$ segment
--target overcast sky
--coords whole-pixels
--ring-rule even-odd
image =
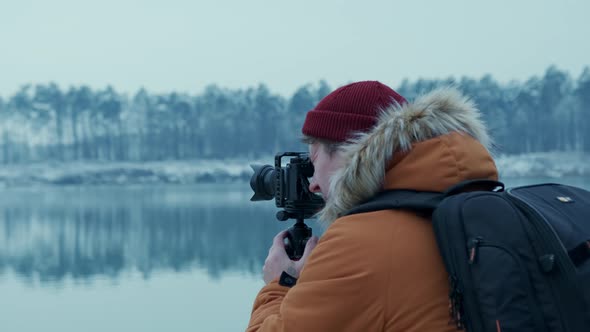
[[[98,1],[64,0],[39,1],[23,0],[1,1],[0,5],[0,96],[11,96],[22,84],[55,81],[63,90],[72,85],[87,84],[94,88],[103,88],[109,83],[121,92],[135,93],[141,86],[156,93],[175,91],[195,94],[211,83],[230,88],[245,88],[265,82],[272,91],[288,96],[303,84],[324,79],[333,87],[355,80],[379,80],[395,87],[404,79],[459,77],[465,75],[477,78],[489,72],[500,81],[519,80],[542,74],[551,63],[577,77],[585,65],[590,65],[590,0],[496,0],[492,1],[462,0],[349,1],[295,0],[165,0],[104,0]]]

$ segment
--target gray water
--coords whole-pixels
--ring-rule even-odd
[[[3,189],[0,195],[0,329],[4,331],[48,331],[71,332],[88,331],[240,331],[246,328],[254,298],[263,284],[260,271],[274,234],[291,225],[274,220],[275,209],[272,202],[248,202],[251,195],[248,184],[110,187],[54,187]],[[578,185],[590,190],[590,178],[538,179],[503,179],[510,186],[541,182],[555,182]],[[317,231],[319,227],[311,222],[310,226]]]

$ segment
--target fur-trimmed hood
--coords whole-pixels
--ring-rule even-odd
[[[477,178],[497,179],[497,171],[490,153],[492,142],[482,121],[478,110],[471,101],[454,88],[447,87],[439,89],[418,98],[412,103],[401,105],[393,105],[382,112],[376,126],[369,132],[358,135],[344,145],[344,167],[340,169],[332,176],[330,186],[330,196],[325,206],[318,214],[319,221],[328,225],[352,208],[370,198],[383,189],[407,189],[433,191],[440,191],[462,180]]]

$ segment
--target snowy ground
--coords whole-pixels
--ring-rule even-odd
[[[136,163],[123,162],[109,163],[86,162],[66,163],[43,163],[19,165],[0,166],[0,186],[57,185],[99,184],[130,184],[169,183],[188,184],[193,183],[216,182],[248,181],[252,174],[252,170],[249,165],[255,163],[273,164],[274,159],[270,157],[263,160],[178,161],[167,161]],[[590,177],[590,155],[566,153],[538,153],[522,155],[500,156],[496,158],[497,165],[502,177],[546,177],[559,178],[569,176],[577,176]]]
[[[39,163],[33,164],[0,166],[0,186],[21,186],[42,184],[57,185],[102,184],[123,184],[175,183],[182,184],[239,181],[245,181],[250,178],[252,170],[247,160],[224,160],[222,161],[164,161],[139,163],[127,162],[117,162],[101,163],[93,162],[57,163]]]
[[[502,177],[545,177],[558,178],[574,176],[590,177],[590,154],[554,152],[556,153],[542,152],[544,153],[535,153],[520,155],[516,155],[500,156],[496,158],[496,163]]]

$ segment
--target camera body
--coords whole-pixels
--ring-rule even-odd
[[[313,232],[303,221],[313,217],[324,205],[324,201],[321,196],[309,191],[309,178],[313,176],[314,170],[313,165],[307,153],[299,152],[285,152],[276,154],[274,166],[268,165],[252,165],[254,172],[249,184],[254,192],[251,201],[269,200],[274,199],[277,207],[283,209],[276,214],[276,218],[281,221],[292,219],[297,221],[295,225],[288,229],[286,248],[288,256],[295,260],[299,259],[303,253],[307,241]],[[290,157],[289,161],[283,168],[282,163],[284,157]]]

